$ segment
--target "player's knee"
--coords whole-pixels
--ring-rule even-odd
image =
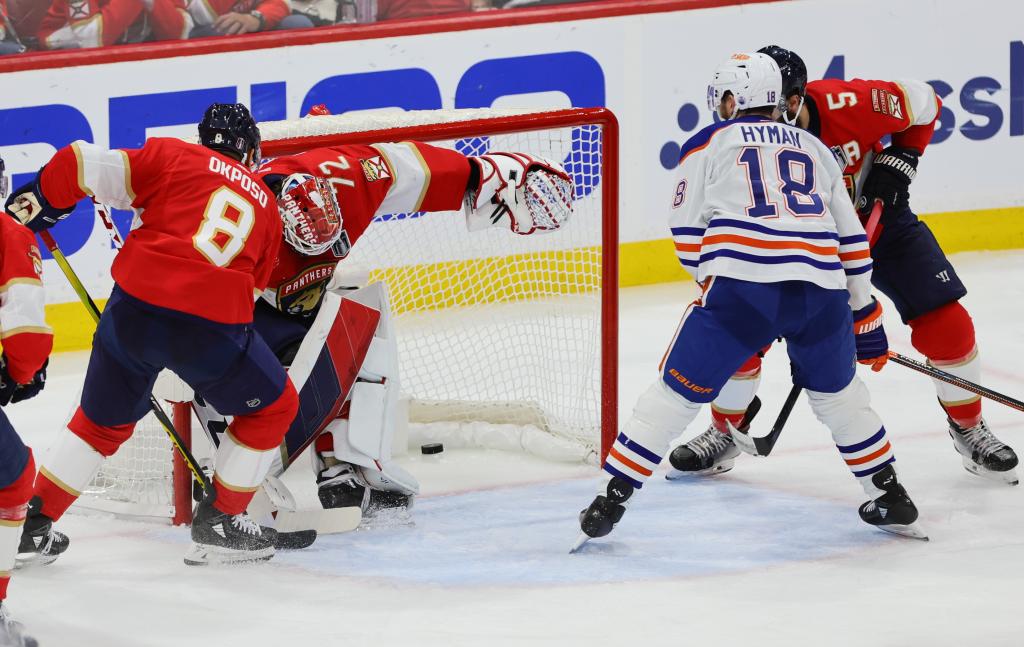
[[[835,393],[830,393],[807,390],[808,399],[812,410],[820,422],[832,429],[843,428],[856,418],[859,411],[870,408],[870,395],[867,388],[861,380],[856,376],[846,387]]]
[[[911,341],[914,348],[931,360],[944,361],[955,361],[968,356],[974,351],[976,342],[973,322],[969,314],[959,301],[953,301],[909,321],[912,332]]]
[[[239,443],[256,450],[267,450],[279,446],[298,410],[298,395],[290,379],[288,379],[280,396],[272,403],[254,413],[236,416],[231,427],[231,433]]]
[[[7,484],[0,488],[0,519],[7,519],[4,512],[22,507],[28,502],[32,495],[36,469],[35,463],[30,449],[26,448],[28,456],[20,473],[13,474],[9,477],[5,476],[4,480]]]
[[[762,362],[762,354],[755,354],[746,361],[744,363],[736,372],[733,377],[738,378],[749,378],[754,377],[760,374]],[[768,347],[763,350],[767,351]]]
[[[83,409],[79,407],[67,426],[70,431],[80,438],[104,457],[111,457],[117,450],[133,433],[136,423],[131,423],[113,426],[101,425],[93,421],[84,413]]]

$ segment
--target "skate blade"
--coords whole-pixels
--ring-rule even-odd
[[[248,564],[268,561],[274,556],[275,551],[273,546],[256,551],[248,551],[229,549],[222,547],[193,543],[184,557],[184,564],[192,566]]]
[[[921,526],[917,522],[905,525],[897,524],[874,526],[878,529],[888,533],[923,541],[930,541],[930,539]]]
[[[569,554],[574,554],[581,550],[586,543],[591,539],[591,537],[581,532],[569,551]]]
[[[962,457],[962,462],[965,469],[969,472],[987,480],[1014,486],[1019,484],[1019,478],[1016,468],[1001,472],[990,470],[983,467],[975,463],[967,457]]]
[[[667,472],[665,478],[670,481],[684,480],[688,478],[703,476],[710,476],[725,473],[732,470],[735,463],[735,459],[731,459],[706,469],[693,471],[682,471],[672,468]]]
[[[31,552],[33,553],[19,553],[16,557],[14,568],[16,570],[27,568],[31,568],[48,565],[57,560],[60,554],[46,554]]]

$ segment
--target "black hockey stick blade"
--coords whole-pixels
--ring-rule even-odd
[[[317,539],[317,531],[313,529],[288,532],[278,532],[275,543],[275,548],[281,550],[297,550],[306,548],[312,545]]]
[[[746,453],[756,456],[768,456],[772,451],[803,388],[794,385],[791,390],[770,432],[762,437],[753,437],[746,432],[729,425],[730,432],[737,447]],[[748,415],[752,421],[753,417],[749,408],[744,420],[746,424]]]

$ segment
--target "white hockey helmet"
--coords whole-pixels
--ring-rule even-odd
[[[711,84],[708,87],[708,106],[713,111],[717,111],[726,93],[729,92],[734,96],[736,103],[735,111],[771,106],[776,107],[782,100],[782,76],[778,65],[774,59],[766,54],[758,53],[736,53],[716,68]],[[727,117],[735,117],[735,113]]]

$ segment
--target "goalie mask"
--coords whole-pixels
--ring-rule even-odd
[[[323,253],[330,249],[339,238],[342,231],[342,219],[340,209],[334,191],[325,180],[307,174],[292,174],[284,179],[279,190],[278,207],[284,226],[284,237],[288,244],[301,254],[315,256]]]

